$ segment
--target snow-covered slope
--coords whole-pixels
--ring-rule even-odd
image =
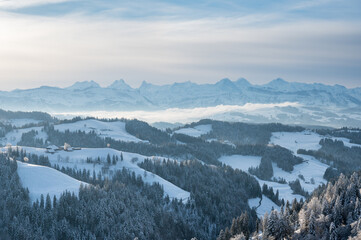
[[[262,199],[258,198],[249,199],[248,202],[248,206],[249,204],[250,208],[256,208],[256,212],[258,217],[263,217],[266,212],[271,212],[269,211],[273,209],[272,208],[279,211],[280,209],[280,207],[278,206],[271,200],[266,196],[264,195],[262,195]]]
[[[361,147],[359,144],[350,143],[350,140],[346,138],[333,137],[329,136],[322,136],[314,132],[308,130],[301,132],[277,132],[273,133],[271,139],[270,143],[272,144],[279,145],[290,150],[296,154],[298,149],[317,150],[321,148],[321,145],[319,145],[320,140],[327,137],[336,140],[342,141],[346,147],[351,147],[355,146],[357,147]]]
[[[230,156],[223,156],[217,160],[225,164],[230,166],[235,169],[239,169],[243,171],[248,172],[248,169],[251,167],[258,167],[261,161],[261,157],[259,156],[254,156],[236,155],[232,155]]]
[[[88,133],[92,131],[96,131],[94,132],[101,137],[109,137],[117,140],[129,142],[141,142],[143,141],[128,133],[125,128],[125,122],[120,121],[110,122],[104,122],[97,120],[91,119],[86,120],[78,121],[76,122],[57,125],[54,126],[55,129],[63,132],[68,129],[71,133],[79,130],[84,131]]]
[[[223,163],[230,166],[234,169],[239,169],[248,172],[249,167],[256,167],[260,164],[261,158],[260,156],[251,156],[235,155],[230,156],[223,156],[217,160]],[[299,200],[304,197],[300,196],[302,195],[293,194],[293,192],[288,184],[282,184],[275,182],[269,181],[265,181],[255,177],[259,183],[261,187],[266,183],[269,187],[273,187],[274,192],[279,191],[279,196],[282,200],[283,197],[287,202],[287,199],[290,203],[295,198]],[[293,181],[294,177],[288,179],[289,175],[283,174],[287,172],[285,172],[281,169],[277,168],[280,169],[275,171],[275,175],[283,176],[287,181]],[[318,187],[315,184],[311,186]],[[297,174],[296,177],[297,179]]]
[[[316,188],[320,185],[328,183],[323,177],[326,170],[329,166],[319,161],[312,156],[302,155],[298,155],[307,161],[303,163],[294,166],[294,170],[290,173],[280,169],[277,165],[273,163],[274,178],[281,178],[286,179],[287,182],[294,181],[299,178],[301,186],[310,193]],[[304,181],[298,176],[303,175]]]
[[[17,169],[20,180],[24,188],[28,188],[31,201],[36,201],[36,199],[40,199],[41,193],[45,198],[48,193],[52,200],[54,195],[59,199],[59,197],[64,191],[73,192],[77,195],[81,184],[85,186],[88,184],[75,179],[52,168],[41,166],[20,162],[18,162],[18,169]]]
[[[183,134],[188,135],[194,137],[198,137],[202,135],[206,134],[212,131],[212,126],[211,124],[207,124],[205,125],[198,125],[192,128],[181,128],[175,131],[175,133]]]
[[[0,122],[17,127],[22,127],[28,124],[36,124],[42,122],[39,120],[32,119],[26,118],[22,118],[24,119],[0,119]]]
[[[5,137],[1,138],[0,139],[0,145],[4,145],[4,146],[8,144],[15,145],[17,145],[20,140],[23,133],[27,133],[33,130],[37,132],[38,134],[34,137],[40,139],[42,139],[44,142],[47,138],[47,134],[44,132],[42,127],[32,127],[30,128],[16,129],[6,134]]]
[[[326,170],[329,166],[319,161],[312,156],[297,154],[297,149],[316,150],[321,149],[321,145],[319,143],[321,139],[325,138],[325,136],[322,136],[314,132],[308,131],[301,132],[279,132],[273,133],[271,139],[270,143],[284,147],[290,150],[297,156],[303,158],[306,162],[294,166],[294,170],[290,173],[284,171],[273,164],[274,174],[275,178],[285,178],[288,182],[296,180],[298,178],[300,181],[301,185],[306,191],[311,192],[321,184],[326,184],[327,182],[323,177]],[[350,140],[345,138],[341,138],[326,136],[333,139],[342,141],[348,147],[355,147],[353,146],[361,147],[361,145],[357,144],[350,143]],[[298,176],[300,175],[304,176],[304,181]]]
[[[297,179],[299,179],[302,187],[310,193],[320,185],[328,182],[322,177],[329,166],[319,161],[311,156],[297,154],[297,150],[301,148],[308,150],[316,150],[320,148],[319,141],[325,137],[310,131],[305,131],[303,132],[279,132],[273,133],[270,143],[284,147],[292,151],[297,156],[302,158],[306,161],[294,166],[294,170],[291,172],[287,172],[281,169],[274,163],[272,163],[274,175],[275,178],[282,178],[286,180],[287,184],[283,184],[275,182],[266,181],[256,178],[261,186],[264,184],[274,188],[275,193],[278,189],[280,198],[283,198],[291,202],[295,198],[299,200],[304,197],[293,193],[288,183]],[[219,159],[219,161],[228,165],[234,168],[240,169],[247,172],[249,167],[255,167],[259,165],[261,157],[251,156],[234,155],[232,156],[224,156]],[[346,146],[361,146],[356,144],[351,144],[348,139],[331,137],[343,141]],[[250,205],[254,206],[256,200],[251,200]]]
[[[141,176],[145,182],[152,184],[153,183],[158,183],[162,185],[165,193],[172,199],[173,198],[181,199],[186,202],[189,199],[190,193],[182,189],[160,177],[139,167],[137,164],[144,160],[145,158],[158,159],[158,157],[145,156],[138,154],[118,151],[110,148],[85,148],[71,152],[59,151],[53,154],[47,153],[45,149],[41,148],[25,147],[20,147],[28,153],[47,156],[52,166],[57,165],[61,167],[68,167],[81,170],[85,169],[90,171],[92,174],[94,170],[97,175],[100,171],[105,176],[111,178],[115,171],[123,169],[123,167],[132,171]],[[123,161],[118,161],[116,165],[112,165],[104,168],[104,166],[107,166],[106,159],[108,154],[112,157],[113,155],[119,157],[123,154]],[[100,164],[96,163],[87,163],[85,159],[90,158],[96,161],[99,156],[100,160]]]

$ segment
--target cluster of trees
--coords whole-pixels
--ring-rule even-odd
[[[296,127],[284,125],[278,123],[264,124],[252,124],[237,122],[228,122],[205,119],[197,122],[186,125],[184,127],[194,127],[198,125],[212,124],[212,131],[201,138],[205,139],[218,139],[222,141],[228,140],[233,143],[243,145],[254,145],[259,144],[264,145],[268,144],[273,132],[293,132],[302,131],[305,129],[301,127]]]
[[[269,214],[265,214],[260,224],[257,225],[257,231],[250,235],[243,226],[242,221],[238,218],[234,219],[231,227],[225,231],[221,231],[218,239],[248,239],[242,237],[252,235],[257,239],[329,239],[333,240],[340,239],[361,239],[361,172],[355,173],[348,177],[342,174],[335,183],[330,183],[314,192],[313,197],[306,202],[298,202],[294,200],[291,206],[287,201],[286,206],[282,206],[280,211],[273,210]],[[260,230],[262,235],[258,235]]]
[[[337,169],[337,171],[346,174],[350,175],[355,171],[361,170],[361,147],[346,147],[342,141],[325,138],[326,139],[321,139],[319,143],[322,147],[318,150],[309,150],[299,149],[297,152],[300,154],[304,154],[313,156],[321,161],[325,161],[328,164]],[[333,169],[329,169],[329,173],[336,173],[331,171]]]
[[[93,184],[81,187],[78,196],[73,193],[65,192],[58,198],[51,199],[49,195],[38,200],[31,204],[28,191],[22,188],[16,171],[17,167],[17,162],[0,153],[0,239],[132,239],[136,238],[141,239],[190,239],[194,237],[201,239],[212,239],[217,235],[214,231],[210,220],[198,214],[195,204],[190,200],[186,205],[176,199],[170,200],[168,196],[164,198],[164,191],[159,184],[150,185],[143,182],[140,176],[131,173],[127,170],[117,171],[111,180],[99,178],[95,179],[87,173],[80,178]]]
[[[31,119],[43,121],[50,122],[54,121],[54,119],[50,114],[43,112],[39,112],[35,111],[29,112],[15,111],[17,112],[12,111],[8,111],[0,109],[0,119],[7,119],[5,120],[12,119]]]
[[[147,159],[138,165],[146,170],[154,173],[169,181],[183,189],[191,193],[191,199],[194,203],[197,213],[207,220],[212,227],[212,236],[216,236],[220,230],[229,225],[234,217],[239,216],[242,212],[247,211],[249,215],[250,223],[250,231],[255,230],[255,225],[256,215],[255,211],[250,209],[247,202],[249,198],[261,197],[261,189],[256,179],[243,171],[233,169],[227,166],[218,167],[205,165],[197,161],[189,161],[177,162],[169,160],[157,161]]]
[[[151,143],[159,145],[168,143],[172,141],[170,136],[169,134],[149,125],[148,123],[142,121],[136,120],[127,120],[125,126],[126,131],[140,139],[149,141]]]
[[[303,162],[303,159],[299,157],[293,155],[293,153],[289,150],[280,146],[276,145],[276,146],[266,148],[266,150],[263,156],[263,158],[268,159],[276,163],[278,167],[288,172],[292,172],[294,166]]]
[[[249,171],[250,174],[254,175],[263,180],[271,180],[271,179],[273,176],[273,168],[272,164],[271,159],[266,157],[262,157],[261,160],[260,165],[256,167],[250,167],[248,171]]]
[[[291,151],[285,148],[275,145],[277,146],[272,146],[266,147],[262,157],[260,165],[256,167],[249,168],[249,172],[254,175],[263,180],[273,180],[273,169],[272,162],[276,163],[278,167],[284,170],[289,172],[293,171],[294,166],[303,162],[302,158],[294,156]],[[282,181],[281,179],[277,181]]]
[[[263,184],[262,189],[262,194],[266,196],[270,199],[276,204],[279,206],[284,205],[284,199],[280,200],[279,197],[279,191],[277,190],[275,194],[273,187],[269,187],[267,184]]]
[[[250,223],[249,216],[247,212],[244,213],[243,213],[238,217],[233,219],[232,224],[230,228],[227,227],[224,231],[222,229],[217,239],[218,240],[227,240],[231,238],[232,236],[236,236],[236,239],[243,240],[249,239],[251,234],[250,230],[251,228]],[[259,224],[258,219],[257,220],[256,224],[258,225]]]
[[[328,181],[332,181],[336,180],[341,173],[338,169],[332,167],[328,167],[325,172],[323,176],[323,178],[327,180]]]
[[[5,137],[7,133],[12,131],[13,129],[13,127],[9,124],[5,124],[1,122],[0,123],[0,137]]]
[[[9,226],[14,219],[18,219],[21,213],[29,209],[29,195],[27,191],[22,188],[19,178],[16,171],[17,167],[16,161],[12,161],[4,155],[0,154],[0,214],[0,239],[10,239],[9,232]],[[26,239],[25,237],[21,239]],[[15,239],[15,237],[12,238]]]
[[[289,185],[292,190],[293,190],[293,194],[297,194],[307,197],[305,198],[309,197],[309,196],[308,192],[303,189],[300,183],[299,179],[294,180],[296,181],[289,182]]]
[[[23,162],[25,161],[32,164],[46,166],[51,166],[50,162],[47,156],[34,154],[27,154],[27,153],[24,149],[17,147],[16,148],[12,147],[10,148],[8,148],[8,152],[7,155],[15,160],[21,161]]]
[[[321,135],[326,136],[342,137],[350,139],[351,144],[352,143],[361,144],[361,129],[359,128],[351,128],[343,127],[345,128],[337,129],[317,129],[316,132]]]
[[[43,139],[35,137],[38,135],[38,131],[32,130],[28,132],[22,134],[20,142],[18,142],[18,145],[23,146],[41,147],[44,147],[45,145]]]

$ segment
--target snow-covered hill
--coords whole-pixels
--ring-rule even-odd
[[[84,120],[71,123],[60,124],[54,126],[55,130],[59,130],[61,132],[68,130],[71,132],[74,132],[79,130],[88,133],[93,131],[101,137],[109,137],[118,140],[128,142],[141,142],[143,141],[128,133],[125,128],[125,122],[118,121],[110,122],[103,122],[98,120],[92,119],[87,119],[89,120]]]
[[[15,145],[17,145],[20,141],[23,133],[27,133],[33,131],[37,132],[35,138],[42,139],[44,142],[47,138],[47,136],[46,132],[43,131],[43,127],[32,127],[30,128],[16,129],[6,134],[5,137],[0,138],[0,145],[4,145],[4,146],[8,144]]]
[[[18,162],[18,169],[17,169],[20,180],[24,188],[28,188],[31,201],[40,200],[41,193],[45,198],[48,193],[52,200],[54,195],[59,199],[60,195],[65,191],[72,192],[77,195],[81,184],[85,186],[88,184],[75,179],[52,168],[41,166],[20,162]]]
[[[107,137],[126,142],[149,142],[140,139],[128,133],[125,128],[125,122],[119,121],[106,122],[93,119],[89,119],[85,120],[82,120],[70,123],[66,123],[54,125],[54,129],[64,133],[67,130],[71,132],[82,131],[88,133],[93,131],[100,137],[105,138]],[[23,133],[27,133],[33,130],[37,132],[35,138],[41,139],[45,142],[48,136],[42,127],[32,127],[26,128],[15,129],[7,133],[4,137],[0,137],[0,145],[6,146],[7,144],[16,145],[20,142]]]
[[[63,151],[58,151],[53,154],[46,152],[46,149],[29,147],[18,147],[24,150],[28,153],[39,155],[47,156],[52,166],[59,165],[59,167],[69,167],[78,170],[86,169],[93,173],[94,170],[96,174],[101,172],[103,176],[111,178],[116,170],[121,170],[124,168],[128,169],[138,175],[142,177],[143,181],[151,184],[154,183],[158,183],[163,186],[165,194],[166,194],[172,199],[174,198],[181,199],[185,202],[189,199],[190,193],[182,189],[160,177],[139,167],[137,164],[141,162],[146,158],[154,159],[155,160],[160,159],[157,157],[145,156],[138,154],[118,151],[110,148],[84,148],[80,150],[76,150],[71,152]],[[114,156],[123,156],[123,161],[119,161],[114,165],[107,165],[107,155]],[[87,163],[87,158],[97,161],[99,156],[100,163]]]
[[[210,124],[206,124],[208,125],[198,125],[193,128],[181,128],[173,132],[180,134],[183,134],[194,137],[200,137],[200,136],[208,133],[212,131],[212,125]]]
[[[318,143],[325,137],[309,130],[301,132],[277,132],[273,133],[269,144],[279,145],[290,150],[297,156],[303,158],[305,162],[295,165],[293,172],[287,172],[278,167],[275,163],[272,163],[273,171],[273,176],[277,179],[285,179],[287,183],[285,184],[270,181],[266,181],[256,178],[261,186],[265,184],[274,189],[274,191],[279,191],[279,197],[291,202],[295,198],[299,200],[304,197],[300,195],[294,194],[288,183],[299,179],[301,185],[306,191],[310,193],[320,185],[328,183],[323,177],[326,170],[329,166],[323,163],[311,156],[305,155],[297,154],[297,149],[316,150],[322,147]],[[260,156],[253,156],[233,155],[231,156],[222,156],[219,161],[230,166],[235,169],[239,169],[248,172],[249,167],[256,167],[260,164],[261,158]],[[267,198],[264,198],[265,202],[261,201],[261,206],[256,210],[260,217],[266,211],[270,211],[275,204]],[[350,140],[345,138],[330,137],[344,142],[345,146],[350,147],[361,147],[361,145],[350,143]],[[258,207],[260,199],[252,199],[248,202],[251,207]]]
[[[236,81],[224,79],[214,84],[197,84],[190,82],[177,83],[159,86],[144,82],[139,88],[132,88],[122,80],[116,81],[108,87],[102,87],[93,81],[87,82],[78,82],[68,88],[46,87],[24,90],[15,90],[10,92],[0,91],[0,108],[11,110],[37,110],[58,113],[84,112],[95,111],[127,111],[142,110],[149,111],[173,108],[188,109],[213,107],[223,105],[242,106],[248,103],[259,104],[278,104],[287,102],[298,103],[298,107],[278,109],[274,119],[285,119],[289,121],[296,121],[304,124],[328,122],[333,124],[359,126],[361,121],[361,88],[348,89],[339,85],[332,86],[320,84],[291,83],[278,78],[265,85],[253,85],[243,78]],[[242,117],[251,121],[255,114],[241,113]],[[262,120],[273,120],[268,117]]]

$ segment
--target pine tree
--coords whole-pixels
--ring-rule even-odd
[[[44,209],[44,205],[45,205],[44,201],[44,197],[43,194],[41,194],[40,199],[40,208],[43,209]]]
[[[111,163],[111,159],[109,154],[107,154],[107,162],[109,166]]]
[[[46,211],[50,211],[51,209],[51,199],[49,194],[47,194],[46,199],[45,205],[45,209]]]
[[[268,235],[266,236],[271,237],[273,237],[277,239],[279,238],[280,230],[279,232],[280,228],[279,217],[277,212],[276,210],[272,210],[268,220],[268,226],[267,231]]]
[[[53,208],[57,208],[57,200],[56,195],[54,195],[53,200]]]
[[[328,239],[333,240],[338,240],[336,229],[336,227],[334,223],[335,222],[331,222],[329,230],[330,238]]]
[[[315,215],[313,210],[311,210],[310,219],[309,218],[308,229],[308,233],[312,235],[315,235],[315,228],[316,222]]]

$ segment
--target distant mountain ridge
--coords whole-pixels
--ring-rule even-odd
[[[340,108],[361,108],[361,88],[349,89],[339,85],[331,86],[317,83],[312,84],[289,82],[279,78],[263,85],[254,85],[243,78],[233,81],[226,78],[221,80],[214,84],[199,84],[188,82],[177,83],[166,85],[155,85],[144,81],[139,88],[132,88],[123,80],[117,80],[107,87],[102,87],[94,81],[77,82],[70,87],[62,88],[45,86],[32,89],[8,91],[0,91],[0,108],[11,110],[36,110],[53,112],[95,111],[100,110],[111,111],[156,110],[170,108],[183,108],[206,107],[221,105],[242,105],[248,103],[272,103],[297,102],[303,105],[316,106],[334,106]]]

